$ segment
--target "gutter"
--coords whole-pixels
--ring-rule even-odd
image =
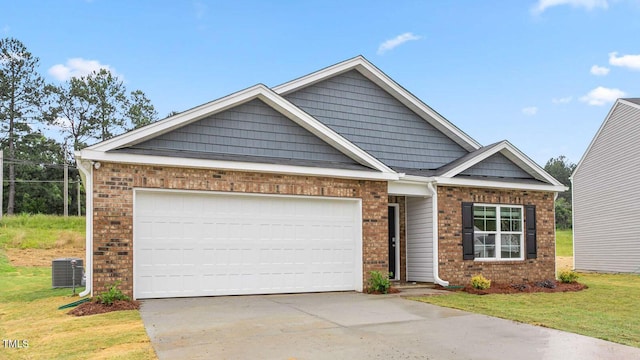
[[[433,182],[428,182],[427,187],[432,196],[432,208],[433,224],[433,269],[434,281],[438,284],[444,287],[449,286],[449,282],[444,280],[439,277],[439,272],[438,259],[439,251],[438,242],[439,244],[438,235],[438,199],[437,190],[434,185],[435,181]]]
[[[93,295],[92,287],[93,281],[93,217],[93,182],[93,171],[92,162],[87,161],[82,159],[79,153],[76,153],[76,162],[80,171],[82,179],[85,185],[86,201],[86,255],[85,253],[86,261],[86,284],[85,290],[78,295],[82,297],[89,295]]]

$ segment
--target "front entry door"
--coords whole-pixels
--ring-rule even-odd
[[[396,269],[396,253],[397,255],[396,247],[399,246],[398,242],[396,238],[396,206],[388,206],[388,262],[389,266],[388,269],[390,278],[393,279],[397,278]]]

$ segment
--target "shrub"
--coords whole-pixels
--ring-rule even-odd
[[[559,275],[558,276],[559,280],[563,283],[575,283],[579,277],[579,275],[575,272],[571,270],[567,269],[560,271]]]
[[[377,292],[385,294],[388,293],[390,286],[390,281],[389,279],[391,275],[390,273],[378,271],[370,271],[369,288],[370,292]]]
[[[537,283],[536,284],[537,286],[545,288],[554,289],[556,286],[556,282],[548,279]]]
[[[519,291],[524,291],[528,289],[529,285],[523,283],[521,284],[512,284],[511,287]]]
[[[480,274],[479,275],[473,276],[471,279],[471,286],[476,289],[481,290],[485,290],[490,288],[491,282],[491,281]]]
[[[116,282],[109,286],[108,290],[96,296],[96,301],[108,306],[112,305],[116,301],[121,300],[128,301],[131,299],[122,292],[118,287],[121,282]]]

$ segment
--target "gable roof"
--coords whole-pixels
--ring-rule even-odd
[[[262,84],[259,84],[176,115],[141,128],[129,132],[86,148],[80,151],[80,157],[84,159],[105,160],[109,158],[107,152],[125,147],[132,146],[192,123],[211,115],[231,108],[255,99],[260,100],[357,162],[368,167],[387,174],[394,174],[396,173],[381,162],[289,102]],[[124,154],[110,154],[112,158]]]
[[[468,154],[451,163],[444,166],[438,169],[433,176],[444,178],[452,178],[462,173],[466,170],[494,155],[499,153],[537,180],[541,182],[555,186],[564,188],[564,185],[550,175],[543,169],[518,149],[506,140],[486,146]]]
[[[364,76],[382,88],[437,129],[449,137],[468,151],[473,151],[478,149],[482,146],[476,141],[423,102],[389,77],[383,72],[360,55],[348,60],[339,63],[272,88],[275,92],[281,95],[285,95],[337,75],[352,70],[356,70]]]
[[[640,98],[619,98],[615,102],[605,118],[605,119],[592,139],[590,143],[579,161],[570,177],[570,181],[579,170],[582,164],[590,152],[596,141],[603,130],[604,129],[616,110],[621,106],[629,106],[635,109],[640,110]]]
[[[637,105],[640,105],[640,98],[623,98],[625,99],[620,99],[627,102],[630,102]]]

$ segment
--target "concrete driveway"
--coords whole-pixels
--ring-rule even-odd
[[[380,296],[346,292],[313,294],[217,297],[149,300],[143,301],[140,313],[159,359],[520,359],[640,359],[640,349],[583,336],[435,306],[404,299],[397,296]]]

